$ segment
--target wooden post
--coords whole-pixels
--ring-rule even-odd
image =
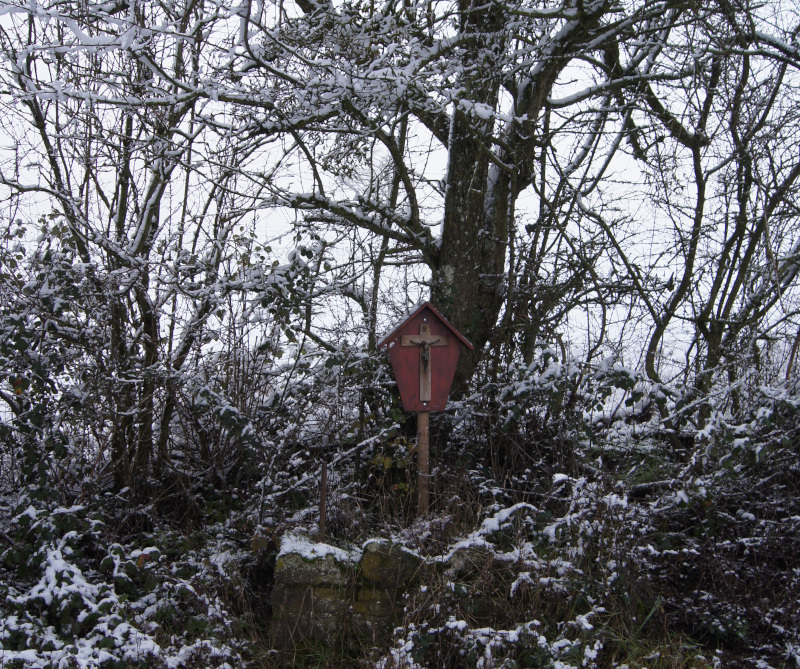
[[[326,523],[327,489],[327,463],[323,462],[322,466],[320,486],[319,517],[319,539],[324,540],[326,536]]]
[[[418,420],[417,447],[418,451],[418,515],[421,516],[427,514],[429,510],[430,490],[429,445],[429,412],[417,412]]]

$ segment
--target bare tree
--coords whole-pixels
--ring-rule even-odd
[[[778,4],[756,8],[719,2],[701,10],[678,2],[463,2],[217,3],[188,2],[166,5],[4,4],[9,18],[1,27],[6,125],[14,143],[4,153],[2,180],[11,206],[55,208],[78,262],[92,270],[86,285],[85,323],[103,337],[83,347],[104,393],[104,427],[95,438],[111,452],[118,486],[129,485],[167,463],[183,389],[208,372],[203,356],[214,352],[221,332],[249,333],[244,348],[273,353],[274,381],[319,364],[319,354],[338,355],[356,342],[373,351],[382,319],[401,313],[409,299],[428,295],[476,347],[462,362],[455,391],[464,395],[481,363],[493,375],[516,360],[530,364],[542,340],[580,348],[589,363],[635,322],[649,379],[666,386],[683,374],[690,389],[683,402],[707,396],[719,381],[735,384],[758,340],[796,329],[797,33],[790,10]],[[275,362],[284,346],[292,351],[289,364]],[[670,345],[685,363],[665,355]]]

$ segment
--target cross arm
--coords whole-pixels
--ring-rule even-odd
[[[407,347],[410,346],[424,346],[424,345],[440,347],[449,345],[449,337],[446,335],[440,335],[420,334],[418,335],[405,335],[401,336],[401,346]]]

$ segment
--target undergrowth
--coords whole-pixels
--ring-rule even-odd
[[[290,665],[311,667],[630,667],[799,667],[800,661],[800,468],[794,423],[797,403],[783,397],[768,399],[746,430],[711,417],[707,428],[678,449],[656,420],[648,427],[621,419],[593,423],[576,409],[542,430],[547,411],[541,401],[507,420],[465,403],[434,423],[432,514],[415,518],[414,446],[402,424],[370,418],[373,436],[338,446],[329,460],[328,543],[357,547],[371,537],[385,537],[419,554],[427,564],[425,580],[409,591],[388,646],[353,643],[332,647],[311,642],[291,655]],[[291,533],[318,538],[318,466],[324,455],[301,443],[265,461],[272,464],[213,481],[175,470],[162,486],[153,480],[151,500],[106,491],[73,462],[68,448],[37,459],[36,444],[28,440],[19,476],[4,475],[0,508],[0,667],[278,667],[288,660],[273,650],[270,629],[273,571],[282,536]],[[522,407],[536,389],[521,384],[513,395]]]

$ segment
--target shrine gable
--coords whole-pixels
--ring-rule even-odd
[[[461,347],[465,346],[472,350],[473,346],[427,301],[418,306],[378,344],[387,348],[399,389],[405,412],[422,412],[445,411],[448,394],[453,381]]]

